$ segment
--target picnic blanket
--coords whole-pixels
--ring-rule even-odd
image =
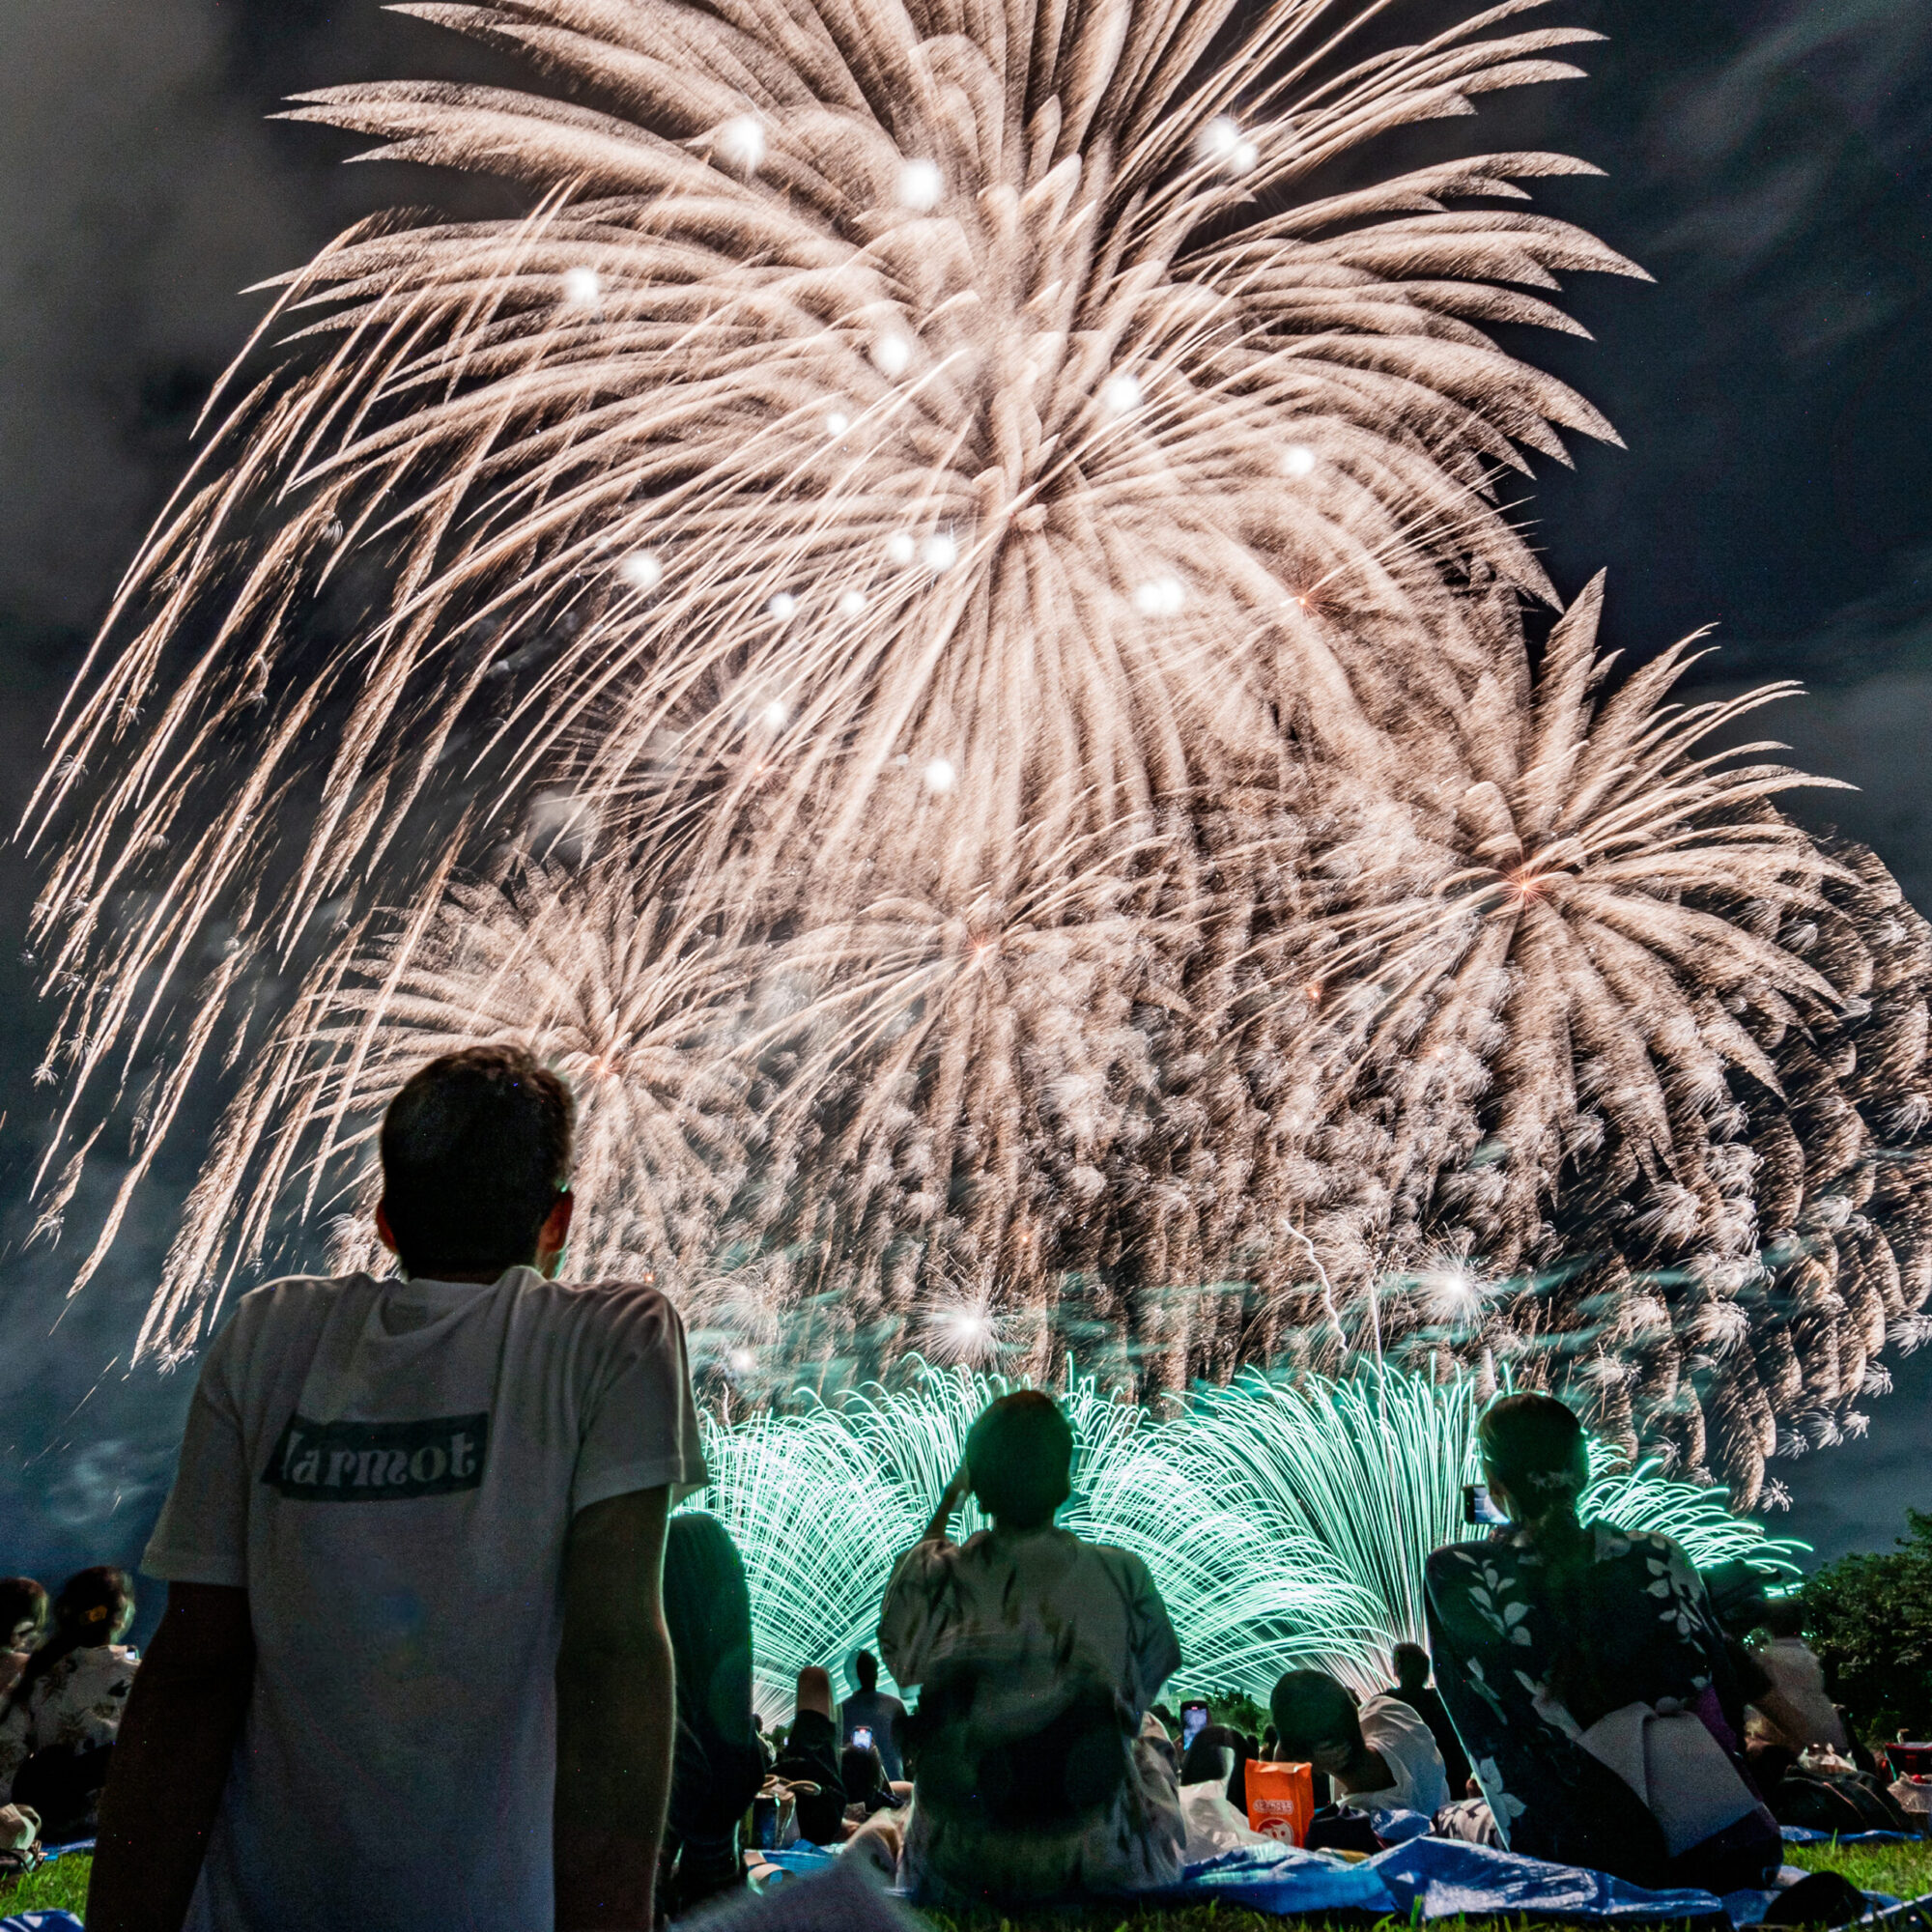
[[[1690,1890],[1650,1892],[1606,1875],[1452,1840],[1418,1837],[1358,1861],[1280,1843],[1241,1847],[1186,1867],[1180,1885],[1156,1895],[1163,1902],[1179,1905],[1218,1902],[1274,1915],[1300,1917],[1338,1912],[1426,1920],[1460,1916],[1522,1918],[1605,1925],[1700,1921],[1720,1927],[1729,1922],[1723,1900],[1709,1892]],[[783,1873],[799,1876],[823,1870],[837,1861],[834,1854],[802,1845],[767,1856]]]
[[[1509,1917],[1583,1923],[1726,1922],[1725,1907],[1715,1894],[1697,1890],[1648,1891],[1605,1874],[1453,1840],[1418,1836],[1355,1863],[1334,1868],[1327,1854],[1297,1852],[1292,1847],[1243,1848],[1186,1870],[1176,1900],[1214,1898],[1283,1916],[1347,1909],[1397,1915],[1412,1921],[1454,1917]]]

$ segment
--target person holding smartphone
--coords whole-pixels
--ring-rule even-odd
[[[871,1652],[861,1650],[852,1657],[847,1670],[853,1689],[841,1706],[839,1717],[842,1746],[877,1748],[886,1778],[896,1782],[904,1777],[900,1737],[907,1713],[900,1699],[878,1690],[879,1662]]]
[[[1477,1428],[1486,1488],[1508,1527],[1433,1551],[1425,1568],[1430,1648],[1442,1696],[1505,1846],[1515,1853],[1601,1870],[1643,1887],[1697,1887],[1720,1893],[1766,1885],[1782,1858],[1777,1827],[1747,1777],[1732,1714],[1743,1709],[1720,1625],[1704,1582],[1683,1549],[1666,1537],[1582,1520],[1578,1507],[1589,1481],[1587,1443],[1577,1416],[1553,1396],[1520,1391],[1492,1403]]]

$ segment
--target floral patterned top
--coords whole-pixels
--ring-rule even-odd
[[[1593,1559],[1565,1591],[1562,1611],[1544,1558],[1520,1530],[1501,1530],[1490,1541],[1445,1546],[1427,1559],[1427,1610],[1436,1681],[1504,1840],[1513,1852],[1622,1874],[1662,1866],[1664,1847],[1656,1821],[1634,1791],[1577,1741],[1599,1718],[1634,1700],[1697,1707],[1707,1718],[1732,1687],[1721,1632],[1701,1578],[1682,1549],[1669,1537],[1589,1524]]]
[[[18,1768],[31,1753],[53,1747],[79,1751],[114,1742],[138,1664],[138,1653],[125,1645],[101,1645],[77,1648],[67,1653],[8,1704],[0,1719],[0,1803],[8,1802]]]

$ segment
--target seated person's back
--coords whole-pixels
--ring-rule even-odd
[[[1275,1684],[1270,1710],[1278,1735],[1277,1755],[1292,1761],[1307,1761],[1330,1778],[1338,1799],[1362,1810],[1407,1808],[1433,1818],[1451,1799],[1441,1758],[1427,1724],[1409,1705],[1390,1695],[1371,1695],[1358,1709],[1340,1681],[1325,1672],[1306,1670],[1287,1673]]]
[[[645,1776],[615,1796],[599,1756],[669,1756],[670,1670],[658,1587],[667,1503],[704,1478],[681,1325],[667,1298],[649,1287],[570,1288],[552,1281],[570,1220],[571,1099],[561,1084],[522,1051],[500,1047],[434,1061],[405,1086],[384,1119],[382,1235],[403,1261],[403,1278],[288,1279],[246,1294],[206,1355],[173,1490],[145,1560],[206,1623],[241,1605],[239,1736],[187,1922],[222,1932],[315,1932],[438,1923],[506,1932],[583,1910],[578,1885],[617,1883],[583,1861],[648,1856],[621,1884],[647,1906],[661,1813],[644,1820]],[[157,1857],[133,1796],[94,1874],[103,1924],[118,1922],[124,1889]],[[165,1620],[143,1678],[159,1667],[171,1631]]]
[[[1433,1665],[1427,1650],[1414,1642],[1398,1642],[1392,1652],[1398,1682],[1382,1693],[1412,1708],[1427,1725],[1440,1754],[1452,1800],[1463,1797],[1470,1768],[1439,1691],[1429,1682]]]
[[[897,1682],[923,1690],[907,1734],[916,1792],[905,1855],[916,1889],[927,1899],[992,1897],[1031,1900],[1148,1889],[1178,1878],[1183,1834],[1172,1769],[1138,1739],[1143,1715],[1180,1657],[1165,1609],[1144,1565],[1125,1551],[1087,1543],[1052,1525],[1053,1513],[1069,1493],[1071,1433],[1050,1398],[1025,1391],[994,1403],[973,1427],[965,1459],[924,1538],[899,1562],[881,1608],[880,1648]],[[995,1525],[955,1548],[945,1538],[946,1523],[970,1488]]]
[[[1438,1548],[1427,1561],[1427,1605],[1438,1684],[1502,1836],[1513,1851],[1608,1871],[1641,1884],[1701,1884],[1723,1891],[1754,1884],[1778,1862],[1776,1828],[1740,1774],[1741,1747],[1724,1719],[1731,1686],[1721,1632],[1696,1570],[1667,1537],[1578,1522],[1576,1506],[1588,1478],[1586,1444],[1575,1416],[1552,1397],[1525,1394],[1503,1398],[1485,1414],[1479,1433],[1488,1483],[1511,1520],[1490,1540]],[[1675,1750],[1645,1740],[1645,1711],[1695,1710],[1703,1728],[1670,1733]],[[1655,1784],[1640,1792],[1635,1785],[1646,1747],[1658,1765]],[[1682,1823],[1703,1817],[1712,1829],[1684,1843]]]
[[[704,1512],[680,1512],[670,1519],[665,1540],[664,1608],[675,1665],[677,1719],[666,1845],[660,1868],[670,1880],[668,1907],[678,1917],[704,1898],[744,1882],[736,1827],[764,1781],[765,1762],[754,1721],[752,1623],[749,1588],[741,1558],[722,1521]]]
[[[1790,1597],[1767,1604],[1761,1615],[1767,1640],[1749,1653],[1770,1686],[1755,1697],[1754,1704],[1767,1737],[1795,1753],[1822,1746],[1843,1754],[1849,1751],[1849,1739],[1840,1714],[1827,1692],[1821,1662],[1804,1640],[1804,1607],[1801,1599]]]
[[[795,1814],[800,1835],[814,1844],[829,1845],[840,1840],[847,1797],[843,1785],[837,1727],[833,1719],[830,1676],[822,1666],[807,1666],[798,1673],[795,1714],[775,1767],[776,1775],[788,1782],[812,1784],[818,1789],[797,1794]]]

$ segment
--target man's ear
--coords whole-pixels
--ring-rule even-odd
[[[399,1256],[400,1250],[387,1216],[385,1202],[379,1202],[375,1213],[375,1226],[379,1238],[385,1249],[392,1254]]]
[[[536,1258],[537,1270],[548,1278],[553,1277],[563,1254],[574,1213],[575,1196],[566,1189],[559,1197],[546,1218],[539,1235]]]

